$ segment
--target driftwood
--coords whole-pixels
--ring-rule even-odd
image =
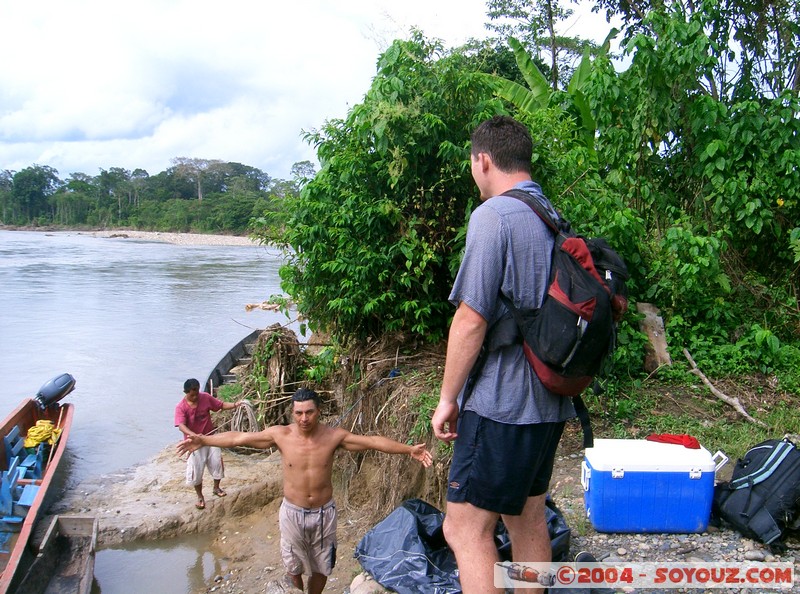
[[[714,395],[721,400],[732,407],[747,420],[753,423],[766,428],[768,425],[762,421],[754,418],[745,410],[738,398],[728,396],[715,387],[711,382],[699,369],[688,350],[684,348],[683,352],[690,364],[692,368],[691,372],[699,377]]]
[[[245,310],[249,312],[255,309],[258,309],[268,311],[278,312],[284,305],[280,303],[273,302],[267,301],[263,301],[262,303],[250,304],[245,304]],[[290,301],[285,304],[286,308],[294,307],[294,303]]]

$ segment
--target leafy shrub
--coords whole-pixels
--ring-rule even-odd
[[[363,102],[352,109],[345,120],[333,120],[306,136],[317,147],[321,170],[288,205],[290,214],[283,232],[272,239],[287,249],[289,263],[281,268],[282,288],[293,297],[299,310],[315,325],[339,335],[340,340],[359,339],[400,331],[436,341],[443,337],[453,310],[447,299],[461,249],[458,242],[476,192],[469,174],[468,138],[475,125],[500,110],[500,104],[490,99],[462,54],[444,52],[438,43],[428,43],[417,34],[410,41],[396,41],[379,59],[378,72]]]

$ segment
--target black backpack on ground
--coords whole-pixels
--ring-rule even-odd
[[[745,536],[779,548],[788,530],[797,529],[800,507],[800,452],[788,438],[780,440],[768,440],[750,448],[744,456],[737,461],[730,481],[715,486],[714,500],[714,513],[737,529]]]

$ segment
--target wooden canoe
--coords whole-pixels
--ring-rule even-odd
[[[257,329],[252,332],[241,340],[228,351],[217,364],[211,372],[203,386],[204,391],[214,395],[213,390],[226,383],[234,383],[235,381],[230,372],[236,366],[246,363],[263,329]]]
[[[47,420],[62,431],[42,464],[42,476],[38,479],[21,479],[20,483],[31,484],[38,487],[20,524],[11,530],[2,531],[2,537],[5,542],[0,548],[0,594],[14,591],[26,568],[33,562],[36,552],[31,549],[30,542],[35,524],[51,501],[48,495],[52,497],[54,493],[49,493],[57,469],[62,460],[73,420],[74,406],[69,403],[54,403],[42,408],[35,399],[24,399],[0,426],[0,436],[6,436],[16,425],[23,436],[41,420]],[[8,470],[8,466],[5,443],[0,438],[0,468],[4,471]]]
[[[17,592],[24,592],[28,594],[90,594],[92,590],[98,529],[98,521],[97,517],[65,515],[55,515],[52,519],[39,548],[38,555],[17,588]]]

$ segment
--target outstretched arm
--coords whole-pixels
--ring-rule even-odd
[[[420,444],[412,445],[403,444],[394,440],[381,436],[366,436],[353,434],[342,430],[346,432],[341,442],[341,447],[348,451],[356,451],[375,450],[390,454],[408,454],[414,459],[418,461],[425,467],[429,467],[432,463],[432,457],[430,453],[426,448],[424,443]]]
[[[176,446],[178,455],[181,455],[192,452],[203,446],[231,447],[246,446],[263,449],[271,447],[275,444],[274,431],[276,427],[270,427],[262,431],[258,432],[226,432],[214,435],[201,435],[195,434],[187,435],[187,439],[181,442]]]

